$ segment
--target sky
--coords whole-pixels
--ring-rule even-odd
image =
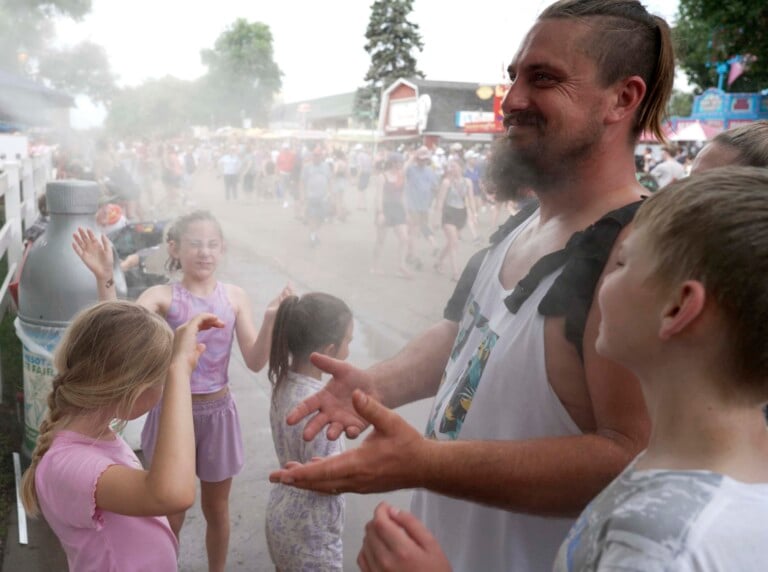
[[[170,75],[183,79],[194,79],[206,73],[200,58],[200,50],[212,47],[217,37],[238,17],[269,24],[274,38],[274,58],[283,73],[282,101],[291,102],[352,91],[361,86],[371,59],[363,49],[372,0],[115,0],[93,0],[91,13],[79,22],[60,20],[57,25],[57,36],[61,45],[71,45],[83,40],[94,41],[106,49],[113,70],[122,86],[137,85],[148,79]],[[504,71],[521,40],[538,15],[552,0],[415,0],[411,21],[418,24],[425,50],[416,53],[418,66],[430,80],[463,81],[494,84],[504,79]],[[78,97],[78,109],[72,112],[73,127],[89,127],[100,123],[105,113]],[[677,11],[678,0],[645,0],[648,9],[672,22]]]

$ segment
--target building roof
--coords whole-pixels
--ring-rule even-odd
[[[456,111],[493,111],[493,99],[482,100],[477,96],[476,91],[480,86],[489,84],[465,82],[427,80],[419,78],[402,78],[418,88],[419,96],[430,95],[431,105],[426,126],[423,131],[426,135],[430,133],[463,132],[460,128],[456,126]]]
[[[68,94],[49,88],[42,83],[20,75],[0,69],[0,90],[6,91],[11,90],[25,92],[39,96],[51,104],[58,107],[70,107],[74,105],[74,98]]]

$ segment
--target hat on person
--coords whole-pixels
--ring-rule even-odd
[[[452,151],[461,151],[463,148],[461,144],[461,143],[456,142],[456,143],[451,144],[450,149]]]
[[[445,152],[442,148],[438,147],[435,152],[438,155],[443,155]]]
[[[363,149],[363,148],[362,144],[359,143],[354,146],[354,150],[359,150]]]
[[[431,154],[429,150],[426,146],[421,146],[416,152],[416,158],[420,160],[425,160],[429,159]]]

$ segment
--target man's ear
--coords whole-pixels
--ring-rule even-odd
[[[634,117],[638,108],[643,100],[647,90],[647,86],[642,78],[638,76],[632,76],[616,83],[614,88],[610,107],[606,116],[606,123],[610,124],[619,122],[623,120],[627,117]]]
[[[661,321],[659,332],[659,338],[666,341],[682,332],[701,316],[706,302],[706,289],[700,281],[688,280],[678,287],[662,310]]]

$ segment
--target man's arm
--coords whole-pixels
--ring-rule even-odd
[[[424,439],[400,417],[371,400],[356,400],[355,405],[362,418],[374,425],[375,430],[359,448],[335,457],[304,466],[292,465],[286,470],[273,473],[271,478],[303,488],[327,492],[332,491],[374,492],[420,487],[445,495],[486,504],[509,510],[545,515],[572,515],[577,513],[625,467],[646,445],[651,428],[637,379],[625,369],[599,356],[595,349],[600,317],[598,305],[593,303],[584,333],[584,367],[596,425],[595,432],[578,436],[558,437],[521,441],[460,441],[444,442]],[[613,254],[605,268],[613,268]]]
[[[375,394],[387,407],[394,408],[423,398],[432,397],[436,394],[452,348],[458,332],[458,323],[447,319],[443,319],[426,330],[412,340],[394,357],[368,368],[375,381]]]

